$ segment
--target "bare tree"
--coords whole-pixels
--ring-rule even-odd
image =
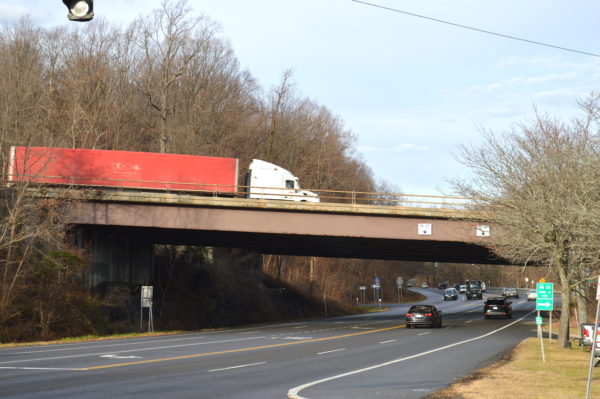
[[[515,264],[548,266],[558,274],[562,292],[562,307],[560,323],[559,340],[564,347],[569,346],[569,324],[571,293],[580,283],[581,270],[586,264],[597,268],[598,230],[590,227],[590,218],[594,219],[596,225],[600,209],[600,173],[597,167],[600,153],[598,138],[590,129],[591,124],[580,121],[567,125],[553,119],[538,115],[533,123],[520,125],[517,130],[496,136],[489,132],[483,132],[484,144],[479,148],[461,147],[460,160],[473,171],[474,177],[471,181],[454,181],[454,185],[459,193],[479,200],[480,210],[484,210],[489,221],[501,227],[493,231],[491,248],[500,256],[511,261]]]
[[[193,59],[197,57],[202,50],[201,42],[194,40],[194,31],[200,28],[205,20],[201,17],[191,18],[189,15],[191,11],[187,4],[187,0],[172,1],[164,0],[160,8],[155,11],[147,24],[141,19],[136,22],[140,33],[139,46],[143,54],[140,64],[141,73],[139,80],[140,88],[146,97],[149,105],[157,113],[159,120],[158,137],[157,139],[159,152],[169,152],[170,134],[168,127],[168,118],[175,112],[173,94],[177,82],[185,73]]]

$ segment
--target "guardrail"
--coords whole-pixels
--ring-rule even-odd
[[[198,182],[179,182],[124,179],[111,179],[91,177],[63,176],[17,175],[9,175],[9,186],[21,183],[57,187],[65,187],[75,189],[109,189],[122,191],[137,190],[168,194],[177,193],[189,195],[246,197],[251,186],[210,184]],[[472,209],[475,205],[474,199],[465,197],[440,195],[426,195],[399,193],[389,193],[343,190],[310,189],[301,189],[317,193],[321,202],[330,203],[341,203],[398,207],[461,210]],[[252,188],[270,190],[267,195],[277,195],[277,190],[289,197],[298,197],[299,200],[305,197],[301,194],[291,194],[289,189],[284,189],[276,187],[262,187],[252,186]]]

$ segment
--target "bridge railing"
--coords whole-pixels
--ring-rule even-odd
[[[210,184],[199,182],[179,182],[125,179],[106,179],[95,177],[22,175],[24,174],[9,176],[9,186],[21,182],[57,187],[64,187],[73,189],[133,191],[142,191],[150,195],[175,194],[195,195],[202,196],[246,197],[251,186]],[[475,205],[475,201],[471,198],[457,196],[437,195],[426,195],[399,193],[389,193],[358,191],[311,189],[302,189],[314,192],[319,195],[320,201],[326,203],[341,203],[398,207],[444,209],[469,209]],[[296,197],[300,200],[306,197],[301,194],[291,194],[288,189],[252,186],[252,188],[271,190],[269,195],[277,195],[277,190],[285,191],[286,197]]]

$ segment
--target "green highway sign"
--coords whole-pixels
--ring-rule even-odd
[[[536,310],[550,311],[553,310],[553,283],[548,283],[545,282],[541,283],[537,283],[536,288],[537,297],[536,302]]]

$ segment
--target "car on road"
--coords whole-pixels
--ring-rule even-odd
[[[449,300],[457,300],[458,298],[458,291],[454,288],[447,288],[444,292],[444,301]]]
[[[473,299],[473,298],[477,299],[481,299],[483,298],[483,294],[480,281],[467,281],[465,294],[467,300]]]
[[[496,316],[508,318],[512,318],[512,302],[505,297],[493,297],[486,300],[484,304],[484,308],[483,313],[485,319]]]
[[[414,326],[427,326],[435,328],[438,327],[442,327],[442,312],[438,310],[436,306],[432,305],[413,305],[405,315],[406,321],[406,328],[411,328]]]
[[[528,301],[533,301],[537,300],[537,291],[533,289],[532,289],[528,291],[527,298]]]
[[[427,283],[423,283],[421,286],[421,288],[429,288],[429,285]]]
[[[486,292],[486,286],[485,281],[484,283],[482,280],[481,285],[482,292]]]
[[[509,298],[507,297],[512,297],[519,298],[519,296],[517,288],[513,287],[505,287],[503,290],[503,296]]]
[[[459,293],[464,294],[466,293],[466,289],[467,289],[466,285],[459,285]]]
[[[445,282],[443,282],[438,284],[438,289],[444,289],[448,288],[448,284]]]

